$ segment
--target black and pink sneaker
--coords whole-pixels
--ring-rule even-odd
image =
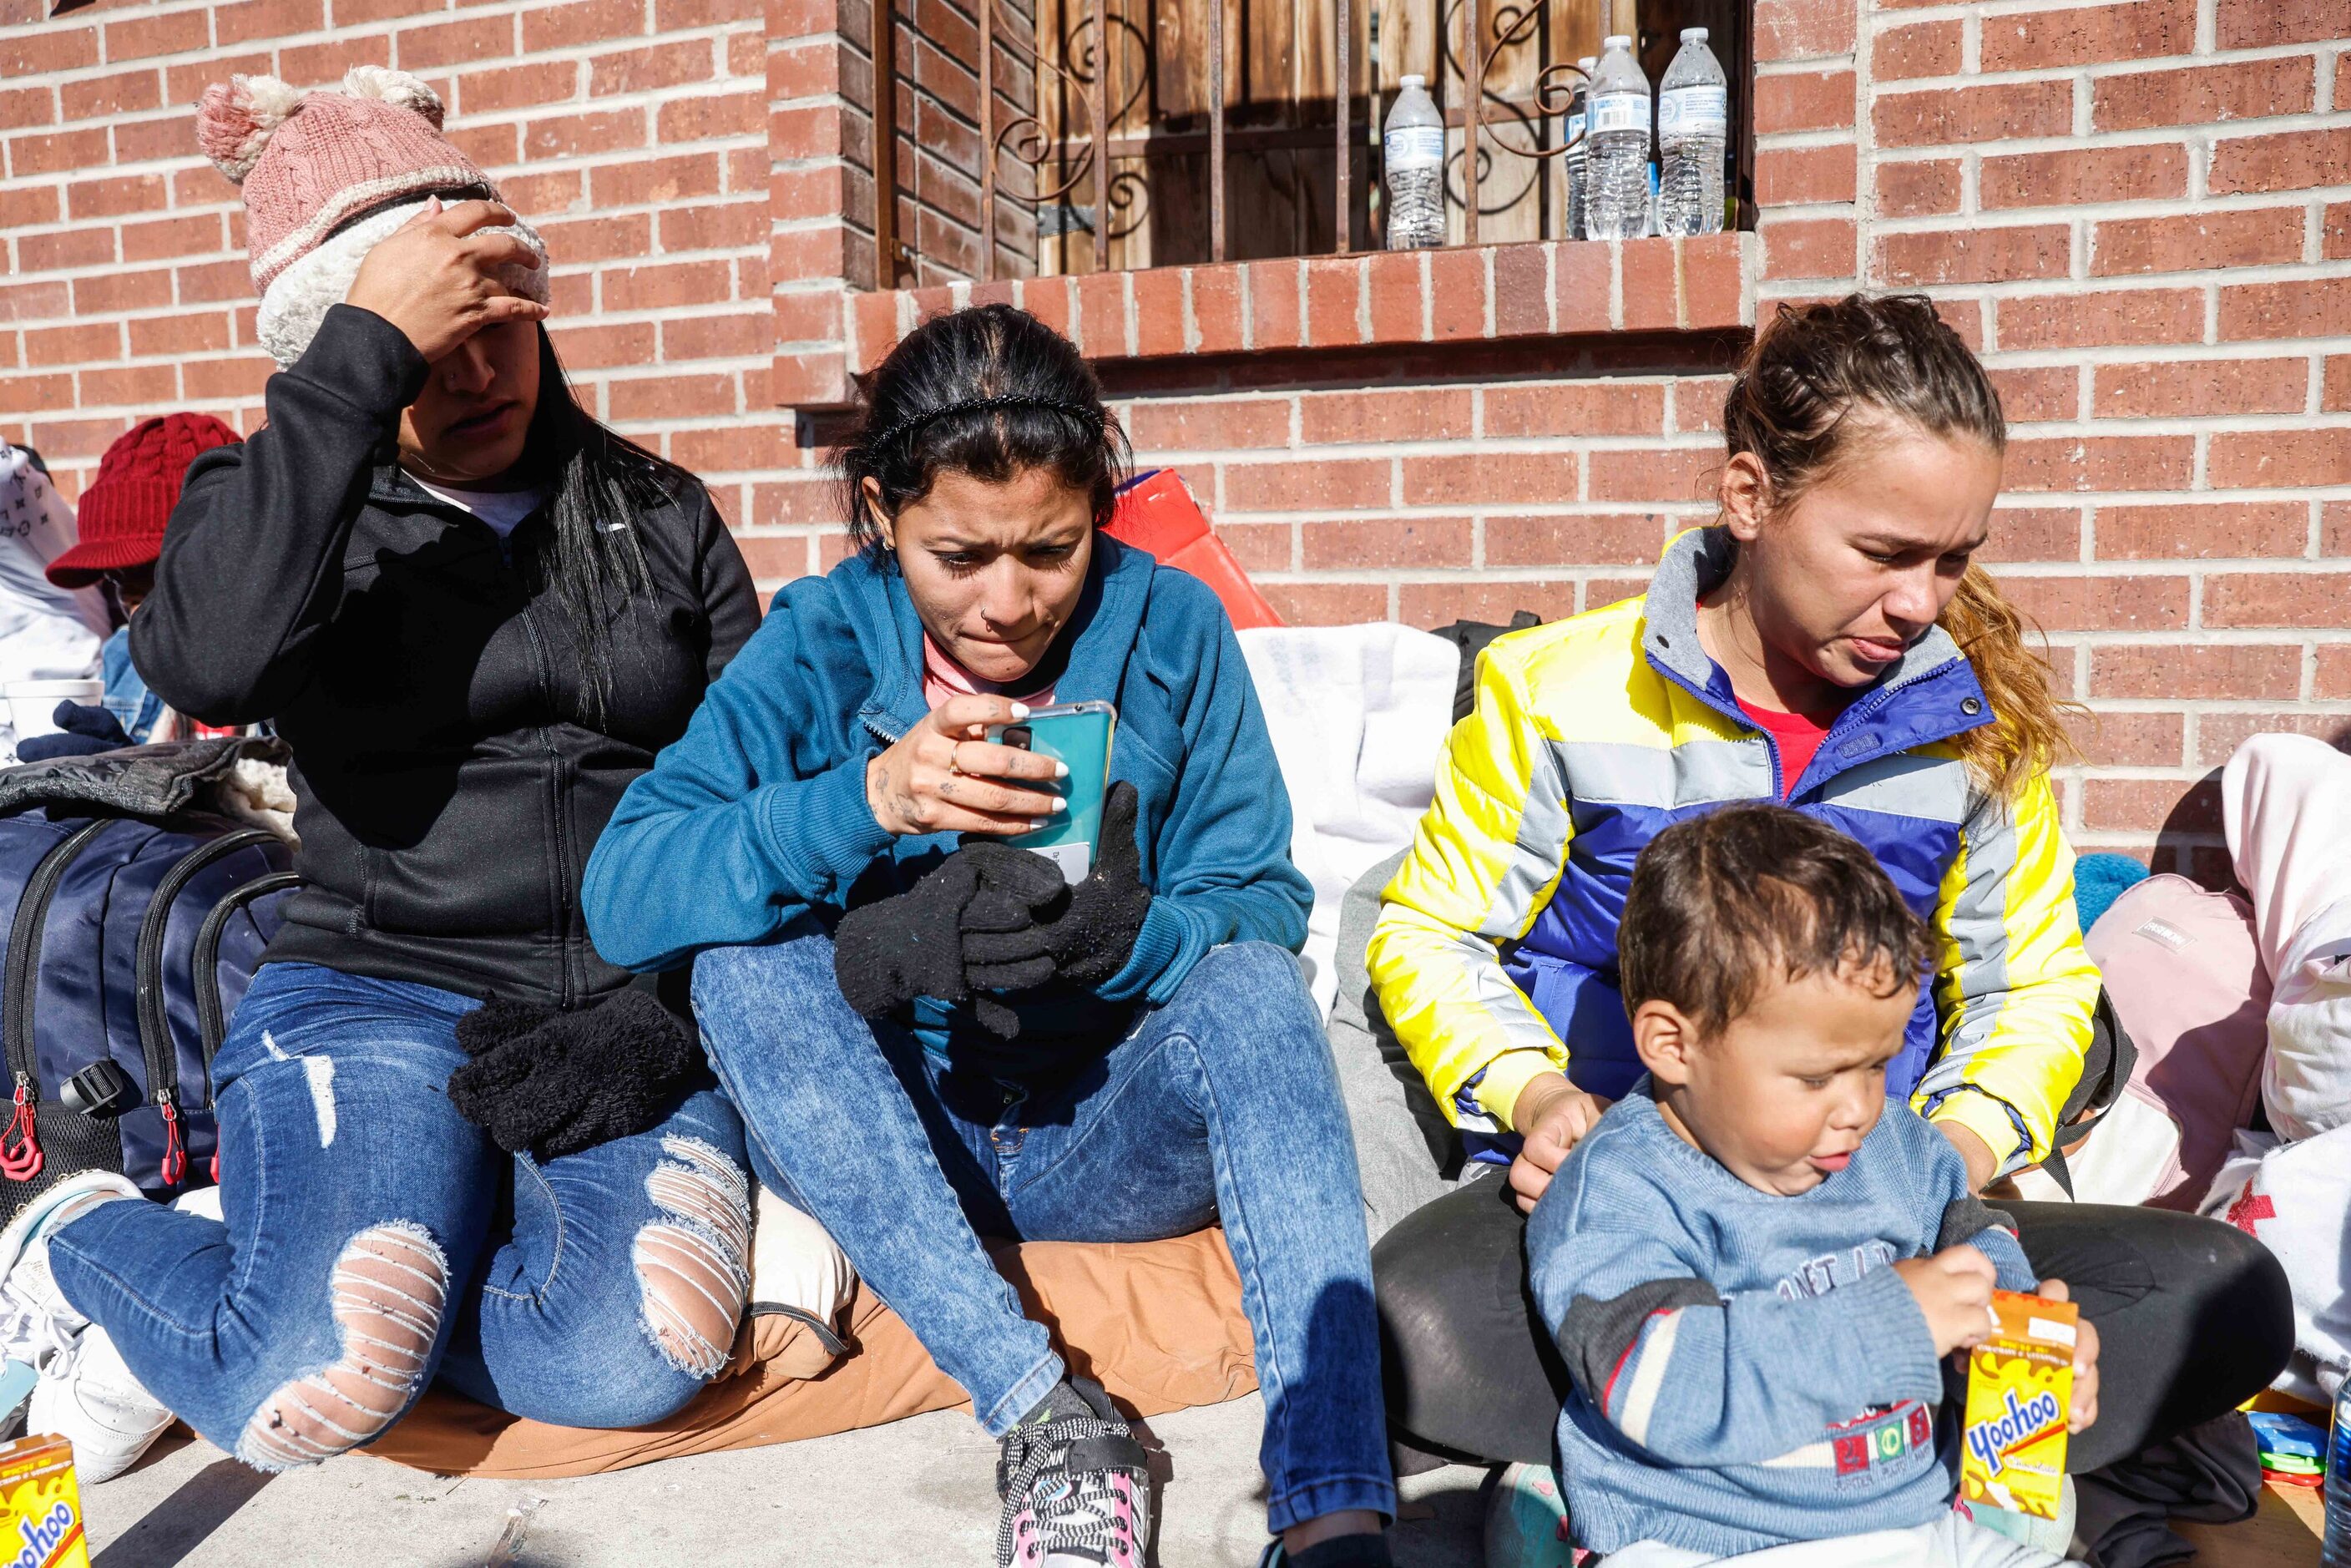
[[[1150,1522],[1146,1453],[1095,1382],[1071,1379],[1060,1385],[1028,1417],[1002,1439],[998,1476],[1003,1508],[997,1545],[997,1568],[1144,1568]]]

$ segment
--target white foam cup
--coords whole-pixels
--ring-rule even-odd
[[[65,701],[91,706],[102,701],[104,683],[97,678],[12,680],[0,688],[0,697],[5,697],[16,735],[19,739],[59,732],[53,716],[58,704]]]

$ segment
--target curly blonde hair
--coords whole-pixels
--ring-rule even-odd
[[[1838,300],[1782,306],[1750,347],[1727,393],[1722,424],[1729,454],[1752,453],[1770,479],[1771,505],[1782,507],[1850,456],[1869,413],[1893,416],[1939,437],[1972,436],[1997,454],[2005,450],[2006,428],[1996,391],[1983,367],[1923,295],[1867,296],[1856,293]],[[1982,788],[2010,800],[2035,775],[2077,754],[2064,722],[2088,710],[2054,695],[2047,659],[2026,645],[2024,617],[2001,596],[1989,572],[1971,563],[1938,622],[1968,657],[1996,720],[1955,737],[1952,743]]]

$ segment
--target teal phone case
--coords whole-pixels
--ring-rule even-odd
[[[1058,759],[1069,768],[1068,777],[1047,786],[1068,799],[1070,810],[1049,827],[1004,841],[1011,845],[1033,851],[1055,862],[1072,886],[1088,875],[1099,840],[1116,716],[1113,704],[1097,700],[1038,707],[1018,724],[987,727],[987,737],[1000,744],[1020,744],[1008,737],[1027,731],[1027,749]]]

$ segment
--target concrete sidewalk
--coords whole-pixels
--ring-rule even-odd
[[[820,1564],[986,1568],[993,1562],[995,1445],[959,1410],[817,1440],[662,1463],[604,1476],[541,1481],[448,1479],[356,1454],[306,1471],[264,1478],[201,1441],[170,1437],[135,1472],[84,1494],[95,1568],[292,1568],[349,1563],[384,1568],[762,1568]],[[1263,1546],[1263,1487],[1255,1458],[1263,1409],[1253,1395],[1219,1406],[1179,1412],[1148,1424],[1161,1514],[1155,1561],[1164,1568],[1251,1568]],[[1478,1472],[1451,1468],[1407,1482],[1405,1516],[1393,1535],[1398,1563],[1416,1568],[1478,1568]]]

